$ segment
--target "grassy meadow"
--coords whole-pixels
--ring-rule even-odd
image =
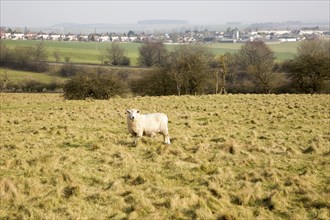
[[[60,94],[2,94],[0,98],[1,141],[0,148],[0,219],[221,219],[330,219],[330,134],[329,95],[223,95],[117,98],[102,101],[98,100],[69,101],[63,99]],[[136,147],[132,145],[133,139],[127,131],[125,109],[138,108],[142,113],[153,112],[163,112],[169,115],[169,126],[172,144],[164,146],[161,134],[153,138],[144,137]]]
[[[64,57],[71,57],[71,62],[84,63],[94,63],[99,64],[101,63],[100,56],[110,44],[109,42],[77,42],[55,41],[44,41],[49,54],[48,61],[55,61],[53,53],[55,51],[59,51],[61,55],[61,61],[64,62]],[[275,52],[276,61],[282,61],[286,59],[291,58],[296,54],[296,49],[299,42],[289,42],[291,43],[271,44],[268,46]],[[239,43],[235,44],[229,43],[213,43],[207,45],[214,54],[218,55],[223,54],[227,52],[233,53],[240,49],[243,44]],[[137,65],[138,49],[141,45],[140,43],[120,43],[125,48],[127,52],[127,56],[131,59],[131,65],[135,66]],[[18,41],[10,40],[4,40],[5,44],[10,48],[14,48],[16,46],[32,46],[41,41],[25,40]],[[169,50],[173,50],[177,45],[166,45]]]
[[[15,70],[3,68],[0,68],[0,80],[3,79],[7,78],[9,82],[18,84],[23,83],[30,81],[34,81],[42,83],[48,83],[53,82],[64,83],[68,79],[63,77],[55,76],[49,73],[40,73],[25,71]]]

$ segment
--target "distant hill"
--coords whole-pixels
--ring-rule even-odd
[[[164,20],[157,19],[153,20],[142,20],[137,22],[138,25],[189,25],[189,22],[186,20]]]
[[[70,33],[68,32],[75,33],[87,33],[85,34],[96,32],[102,33],[103,32],[117,32],[121,33],[121,32],[125,33],[129,30],[136,30],[135,28],[136,24],[118,24],[98,23],[83,24],[69,23],[64,23],[60,24],[57,24],[50,27],[56,30],[63,30],[64,33]]]
[[[329,23],[306,23],[299,21],[288,21],[284,22],[280,22],[276,23],[271,22],[261,23],[255,23],[246,28],[248,30],[254,30],[273,29],[283,29],[292,30],[306,28],[312,28],[317,26],[318,28],[323,29],[328,29],[329,27]]]
[[[174,28],[179,28],[185,26],[189,26],[189,22],[185,20],[141,20],[134,24],[120,24],[98,23],[86,24],[66,23],[62,23],[54,25],[46,30],[53,31],[51,30],[57,31],[61,31],[65,33],[71,32],[72,33],[90,33],[95,31],[100,33],[105,32],[111,32],[124,33],[132,30],[136,32],[141,31],[148,31],[161,30],[168,31]]]

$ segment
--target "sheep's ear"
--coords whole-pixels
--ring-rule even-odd
[[[126,110],[126,114],[130,114],[131,113],[130,110]]]

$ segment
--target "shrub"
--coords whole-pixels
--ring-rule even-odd
[[[99,99],[108,99],[111,97],[118,95],[123,95],[127,93],[128,89],[127,85],[116,76],[112,74],[104,73],[97,73],[91,72],[93,73],[84,73],[78,74],[71,78],[64,87],[64,97],[67,99],[74,99],[79,100],[88,98]]]
[[[45,88],[46,90],[45,86],[46,88],[45,84],[34,80],[30,80],[26,82],[25,82],[23,87],[23,91],[32,92],[42,92]]]
[[[130,66],[130,59],[126,56],[125,55],[122,59],[121,63],[120,64],[120,65],[125,66]]]
[[[65,77],[70,77],[76,75],[79,71],[80,70],[79,67],[71,63],[68,63],[64,64],[61,68],[59,72],[59,75]]]

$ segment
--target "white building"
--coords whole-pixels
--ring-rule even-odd
[[[22,33],[15,33],[11,34],[11,39],[14,40],[23,40],[24,38],[24,34]]]

